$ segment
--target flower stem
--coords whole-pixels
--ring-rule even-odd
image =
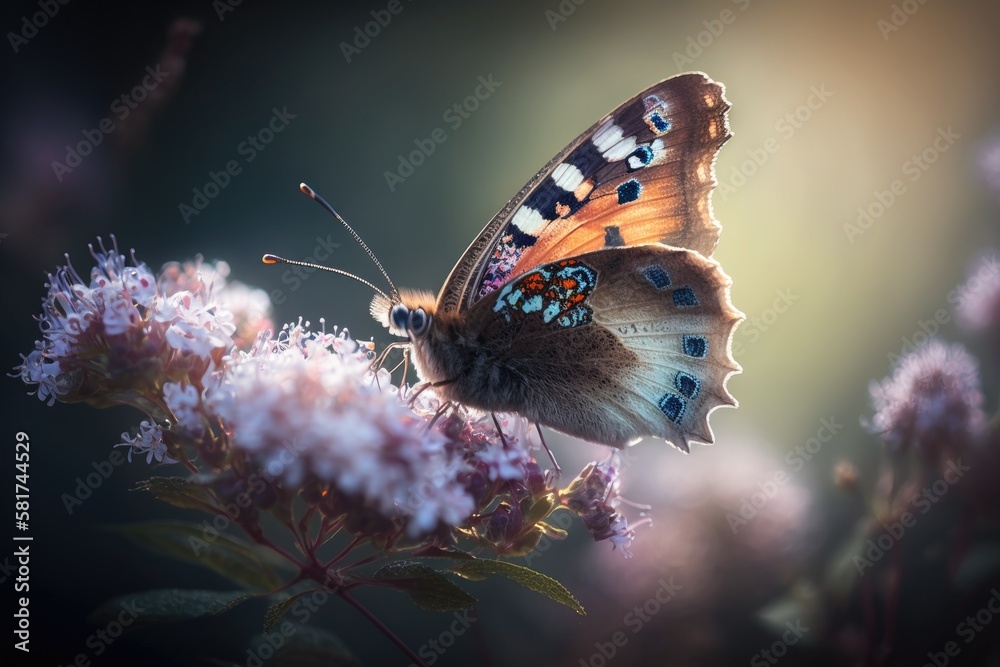
[[[361,536],[357,536],[337,555],[332,558],[323,565],[323,569],[327,570],[348,555],[363,538]]]
[[[426,663],[378,618],[345,590],[341,589],[336,589],[336,594],[354,607],[364,616],[405,654],[413,663],[419,667],[427,667]]]

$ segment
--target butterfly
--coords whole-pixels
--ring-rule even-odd
[[[688,453],[692,442],[714,443],[708,415],[718,407],[738,405],[725,386],[730,375],[742,371],[730,352],[734,330],[744,317],[730,302],[731,280],[712,257],[722,227],[714,218],[709,196],[715,185],[714,158],[730,136],[724,87],[701,73],[686,73],[659,82],[624,103],[584,132],[545,165],[490,221],[461,256],[436,298],[429,292],[409,290],[378,292],[371,304],[371,314],[395,335],[407,339],[417,374],[447,401],[494,413],[518,413],[530,421],[588,441],[620,448],[652,435]]]

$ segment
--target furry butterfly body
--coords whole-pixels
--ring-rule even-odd
[[[517,412],[532,421],[587,440],[620,448],[645,436],[659,437],[688,452],[691,442],[714,442],[707,415],[717,407],[737,404],[725,387],[728,377],[741,369],[730,354],[733,331],[744,316],[730,304],[730,280],[711,257],[721,228],[712,215],[709,197],[715,184],[714,157],[729,135],[724,89],[703,74],[684,74],[658,83],[625,103],[587,130],[546,165],[487,225],[458,262],[436,299],[430,293],[410,292],[375,297],[371,313],[395,334],[408,338],[418,375],[448,400],[491,412]]]

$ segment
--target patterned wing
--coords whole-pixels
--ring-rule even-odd
[[[712,443],[714,439],[707,417],[716,407],[737,404],[725,386],[729,376],[741,370],[731,354],[732,333],[744,316],[730,303],[730,281],[716,262],[694,251],[652,244],[621,248],[607,248],[536,267],[473,306],[469,313],[474,330],[480,332],[501,383],[512,392],[511,405],[490,406],[498,410],[514,409],[533,421],[584,439],[621,447],[647,435],[662,438],[687,452],[692,442]]]
[[[722,86],[700,73],[678,75],[651,87],[619,107],[584,133],[554,158],[495,216],[466,251],[441,290],[437,310],[450,312],[468,307],[532,267],[601,248],[659,242],[695,250],[709,258],[716,247],[720,227],[712,215],[710,193],[715,184],[714,161],[716,153],[730,135],[726,113],[729,107]]]

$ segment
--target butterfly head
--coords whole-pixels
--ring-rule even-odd
[[[403,290],[396,300],[380,294],[374,297],[370,307],[372,316],[390,330],[392,334],[416,341],[425,338],[430,331],[434,316],[435,308],[435,298],[429,293]]]

